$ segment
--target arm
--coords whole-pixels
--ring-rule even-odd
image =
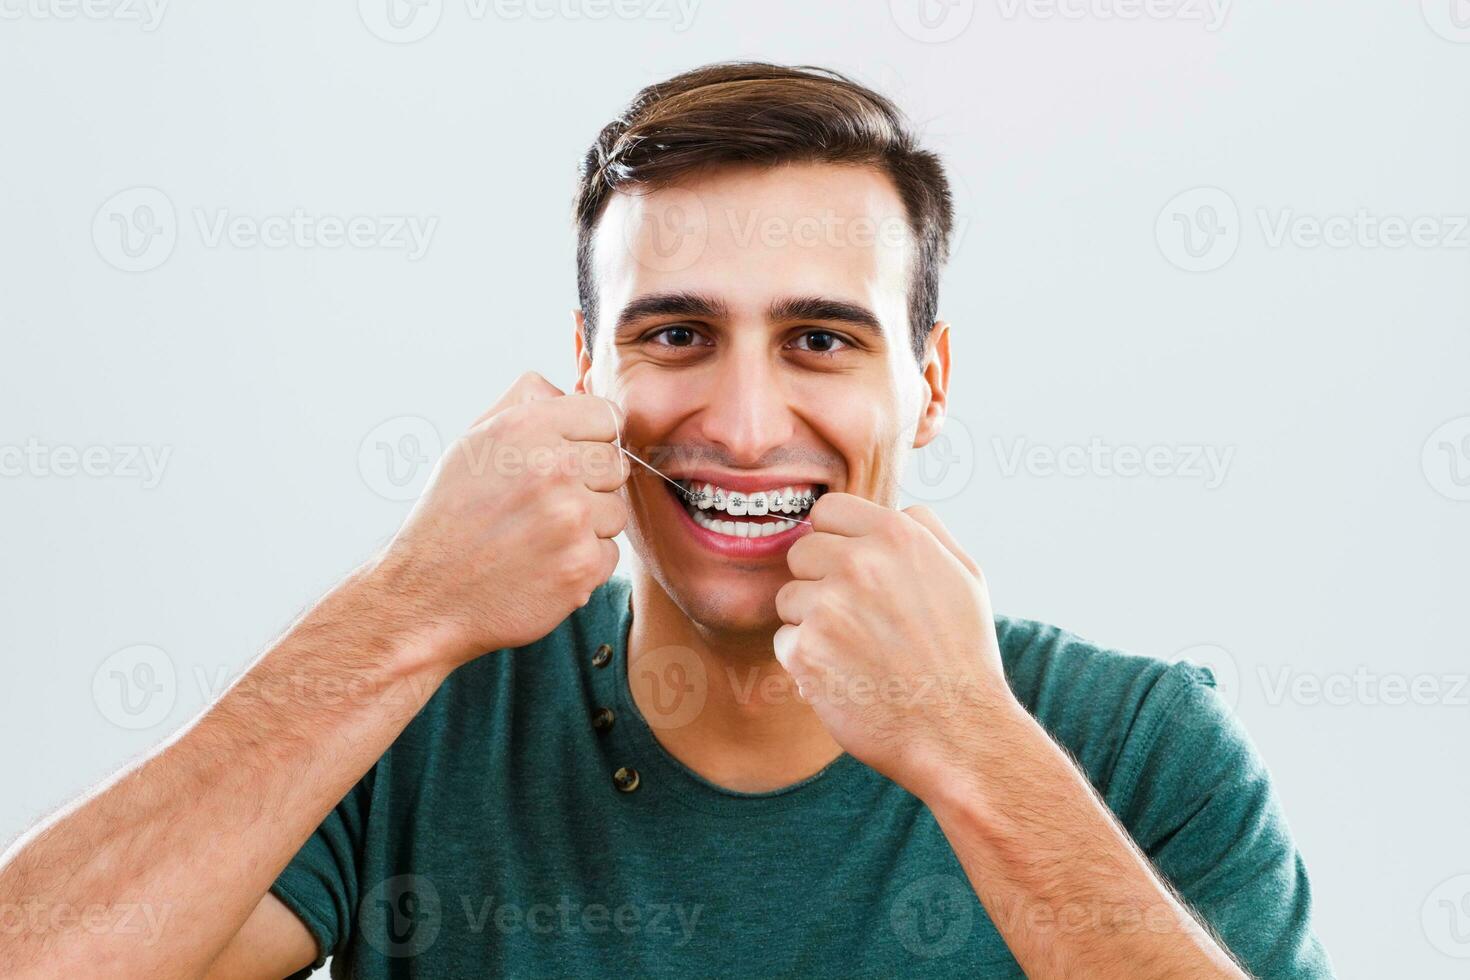
[[[396,737],[445,676],[430,639],[407,635],[393,614],[392,586],[380,569],[367,569],[351,576],[269,650],[224,696],[177,739],[23,839],[0,873],[0,896],[43,910],[42,928],[20,931],[5,938],[0,972],[8,976],[41,975],[198,976],[246,919],[277,874],[325,815]],[[92,926],[79,919],[69,927],[52,910],[97,909]]]
[[[923,796],[995,924],[1029,977],[1159,978],[1180,977],[1242,978],[1246,976],[1218,941],[1159,876],[1072,761],[1018,703],[1003,703],[984,713],[984,727],[935,768],[939,778]]]
[[[566,397],[538,376],[527,375],[445,454],[426,493],[381,557],[353,574],[298,622],[195,722],[156,752],[24,836],[0,860],[0,907],[30,910],[23,928],[0,933],[0,976],[193,977],[203,975],[244,925],[273,950],[269,968],[308,964],[275,905],[261,897],[322,819],[382,754],[454,668],[488,650],[524,645],[550,631],[613,572],[625,511],[616,491],[628,473],[612,446],[617,418],[604,401],[583,395]],[[253,969],[236,944],[218,969]]]
[[[814,529],[787,553],[793,579],[776,596],[783,625],[774,638],[775,652],[835,739],[853,755],[907,788],[930,807],[992,919],[1028,976],[1061,978],[1244,977],[1230,955],[1159,877],[1080,772],[1015,698],[1006,682],[983,576],[932,514],[922,507],[898,512],[850,495],[829,492],[818,501],[811,514]],[[879,698],[859,698],[858,690],[886,692]]]

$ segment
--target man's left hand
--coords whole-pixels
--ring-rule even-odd
[[[774,637],[775,654],[835,740],[852,755],[923,799],[953,772],[953,764],[973,755],[966,748],[1020,708],[1005,679],[987,589],[980,570],[927,507],[893,510],[854,495],[830,492],[818,500],[810,515],[814,529],[789,548],[788,562],[793,578],[776,594],[776,607],[784,624]]]

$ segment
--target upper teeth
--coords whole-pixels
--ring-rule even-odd
[[[702,510],[715,509],[733,516],[760,516],[772,513],[798,513],[810,507],[816,499],[816,488],[812,486],[790,486],[751,493],[727,490],[711,484],[684,481],[685,495],[690,504]]]

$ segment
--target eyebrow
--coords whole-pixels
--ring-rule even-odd
[[[706,295],[688,292],[674,292],[651,294],[639,297],[623,308],[619,314],[615,326],[615,332],[620,334],[629,327],[649,318],[666,316],[687,317],[706,319],[725,319],[728,315],[728,308],[724,302]]]
[[[780,299],[771,303],[766,315],[770,320],[778,322],[793,321],[821,321],[841,323],[860,329],[882,339],[885,333],[880,320],[868,309],[855,303],[815,296]]]
[[[880,337],[885,334],[880,320],[868,309],[858,304],[819,296],[781,298],[772,302],[766,312],[767,319],[775,322],[804,321],[820,321],[842,323]],[[720,299],[703,294],[688,292],[646,294],[630,302],[618,315],[614,331],[620,335],[628,328],[648,318],[670,316],[715,320],[728,318],[729,307]]]

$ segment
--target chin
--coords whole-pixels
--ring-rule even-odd
[[[771,636],[782,624],[776,610],[775,596],[790,574],[749,574],[732,571],[720,574],[707,581],[687,579],[661,582],[670,597],[696,626],[707,632],[726,635],[749,634]]]

